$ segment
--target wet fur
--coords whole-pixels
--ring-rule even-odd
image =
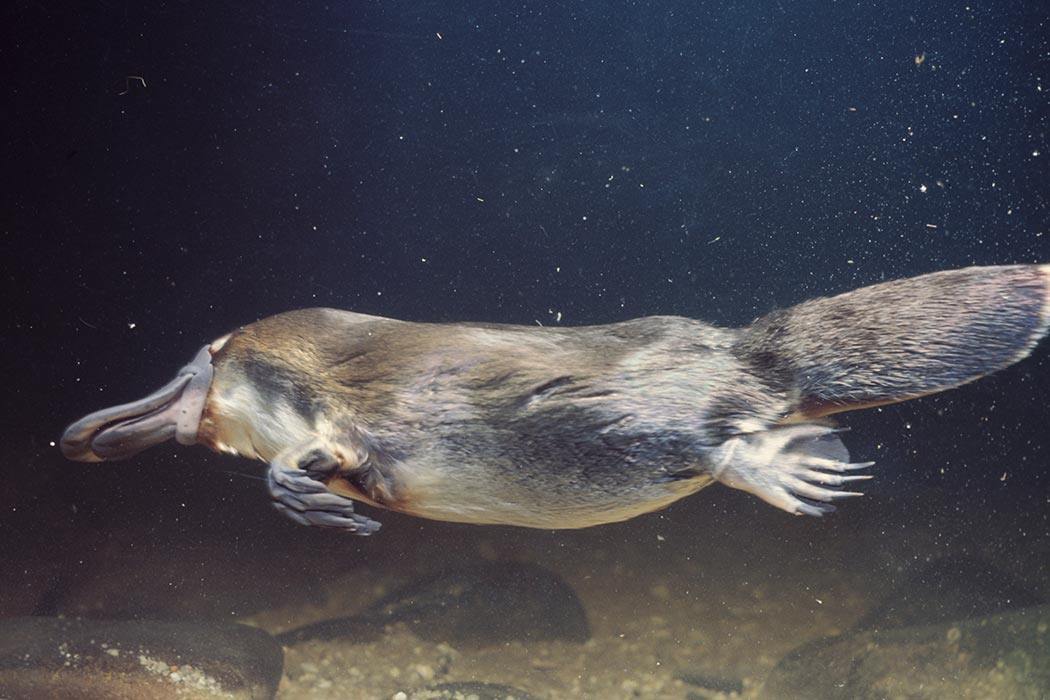
[[[664,506],[711,483],[724,444],[733,437],[759,435],[787,422],[947,389],[996,370],[1024,357],[1045,332],[1050,315],[1050,266],[964,269],[879,285],[770,314],[744,329],[724,329],[681,317],[649,317],[606,326],[558,328],[412,323],[329,309],[305,309],[267,318],[236,331],[212,359],[216,372],[198,440],[216,448],[269,460],[289,445],[317,435],[346,451],[355,470],[330,485],[336,491],[393,509],[435,519],[553,528],[584,526],[626,519]],[[754,467],[776,469],[775,462]]]
[[[815,299],[758,319],[747,331],[735,353],[767,375],[795,385],[802,399],[799,410],[814,416],[907,399],[952,388],[1003,368],[1026,357],[1046,332],[1050,313],[1050,266],[977,267],[936,273],[871,286],[831,298]]]
[[[741,367],[727,373],[725,363],[739,334],[682,318],[655,317],[602,327],[553,329],[462,324],[444,325],[414,324],[324,309],[293,312],[264,320],[235,334],[214,360],[217,378],[212,407],[242,405],[230,400],[250,375],[269,375],[238,421],[210,420],[209,425],[272,424],[260,414],[292,407],[304,421],[341,444],[348,434],[394,497],[381,505],[439,519],[555,527],[576,527],[626,518],[665,505],[710,483],[702,455],[722,440],[729,424],[714,418],[724,413],[720,396],[731,391],[740,401],[753,394],[751,417],[767,412],[766,421],[775,421],[788,405],[772,405],[769,387]],[[268,461],[279,445],[255,453]]]

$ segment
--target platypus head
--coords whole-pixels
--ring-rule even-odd
[[[61,439],[61,450],[68,459],[86,462],[112,461],[129,458],[150,447],[174,438],[180,445],[203,445],[215,451],[270,461],[282,448],[301,442],[316,432],[315,420],[308,420],[310,396],[308,359],[304,359],[302,337],[293,334],[290,339],[278,333],[265,336],[267,324],[282,323],[281,315],[245,326],[201,348],[192,361],[181,369],[171,382],[141,400],[94,412],[68,426]]]
[[[173,437],[181,444],[191,445],[197,442],[197,435],[213,375],[212,356],[226,338],[202,347],[190,363],[183,367],[171,382],[140,400],[94,412],[70,425],[63,434],[60,444],[63,454],[69,459],[88,462],[125,459]]]

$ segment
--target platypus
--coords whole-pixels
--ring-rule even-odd
[[[549,528],[576,528],[624,520],[665,506],[716,481],[748,492],[789,513],[819,516],[834,510],[832,502],[854,496],[871,462],[853,463],[828,415],[918,397],[959,386],[1019,361],[1029,354],[1050,327],[1050,264],[963,268],[889,282],[771,312],[743,328],[722,328],[678,316],[651,316],[598,327],[539,327],[468,323],[417,323],[324,308],[289,311],[244,326],[206,345],[172,382],[141,400],[93,413],[68,427],[60,444],[69,459],[88,461],[124,459],[170,438],[268,462],[268,485],[275,507],[299,523],[371,534],[380,524],[353,510],[354,501],[436,520]]]

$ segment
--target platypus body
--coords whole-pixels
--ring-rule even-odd
[[[1029,354],[1050,327],[1050,264],[960,269],[885,283],[769,313],[743,329],[724,329],[681,317],[647,317],[604,326],[557,328],[458,323],[414,323],[330,309],[306,309],[276,315],[245,326],[203,348],[170,384],[140,401],[96,412],[69,426],[60,445],[68,458],[84,461],[122,459],[169,438],[267,462],[269,490],[277,508],[300,523],[373,533],[380,524],[353,511],[353,500],[432,519],[547,528],[574,528],[624,520],[665,506],[716,481],[749,492],[790,513],[820,515],[832,510],[831,501],[859,494],[850,485],[870,477],[855,472],[872,464],[852,463],[828,414],[910,399],[958,386],[1017,362]]]

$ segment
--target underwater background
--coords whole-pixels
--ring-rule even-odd
[[[296,526],[269,507],[263,465],[168,443],[125,462],[94,465],[65,462],[55,445],[65,426],[91,410],[136,398],[166,382],[203,344],[240,325],[280,311],[320,305],[409,320],[581,325],[670,313],[735,327],[773,309],[885,280],[968,265],[1050,262],[1050,6],[1043,2],[478,2],[40,3],[17,0],[0,11],[6,31],[2,265],[5,462],[0,481],[0,616],[104,620],[171,620],[212,635],[210,624],[241,622],[278,634],[317,620],[357,615],[340,634],[284,641],[279,698],[566,697],[1047,697],[1050,683],[1050,342],[1018,366],[953,392],[840,417],[853,458],[878,462],[864,496],[824,519],[790,517],[743,493],[715,485],[657,514],[584,531],[541,531],[438,523],[383,513],[384,531],[368,539]],[[221,683],[186,684],[186,673],[140,663],[143,687],[184,697],[241,696]],[[0,697],[20,697],[9,683],[23,642],[0,621]],[[112,687],[90,696],[86,670],[62,691],[69,697],[115,697]],[[515,622],[493,637],[485,632],[508,615]]]

